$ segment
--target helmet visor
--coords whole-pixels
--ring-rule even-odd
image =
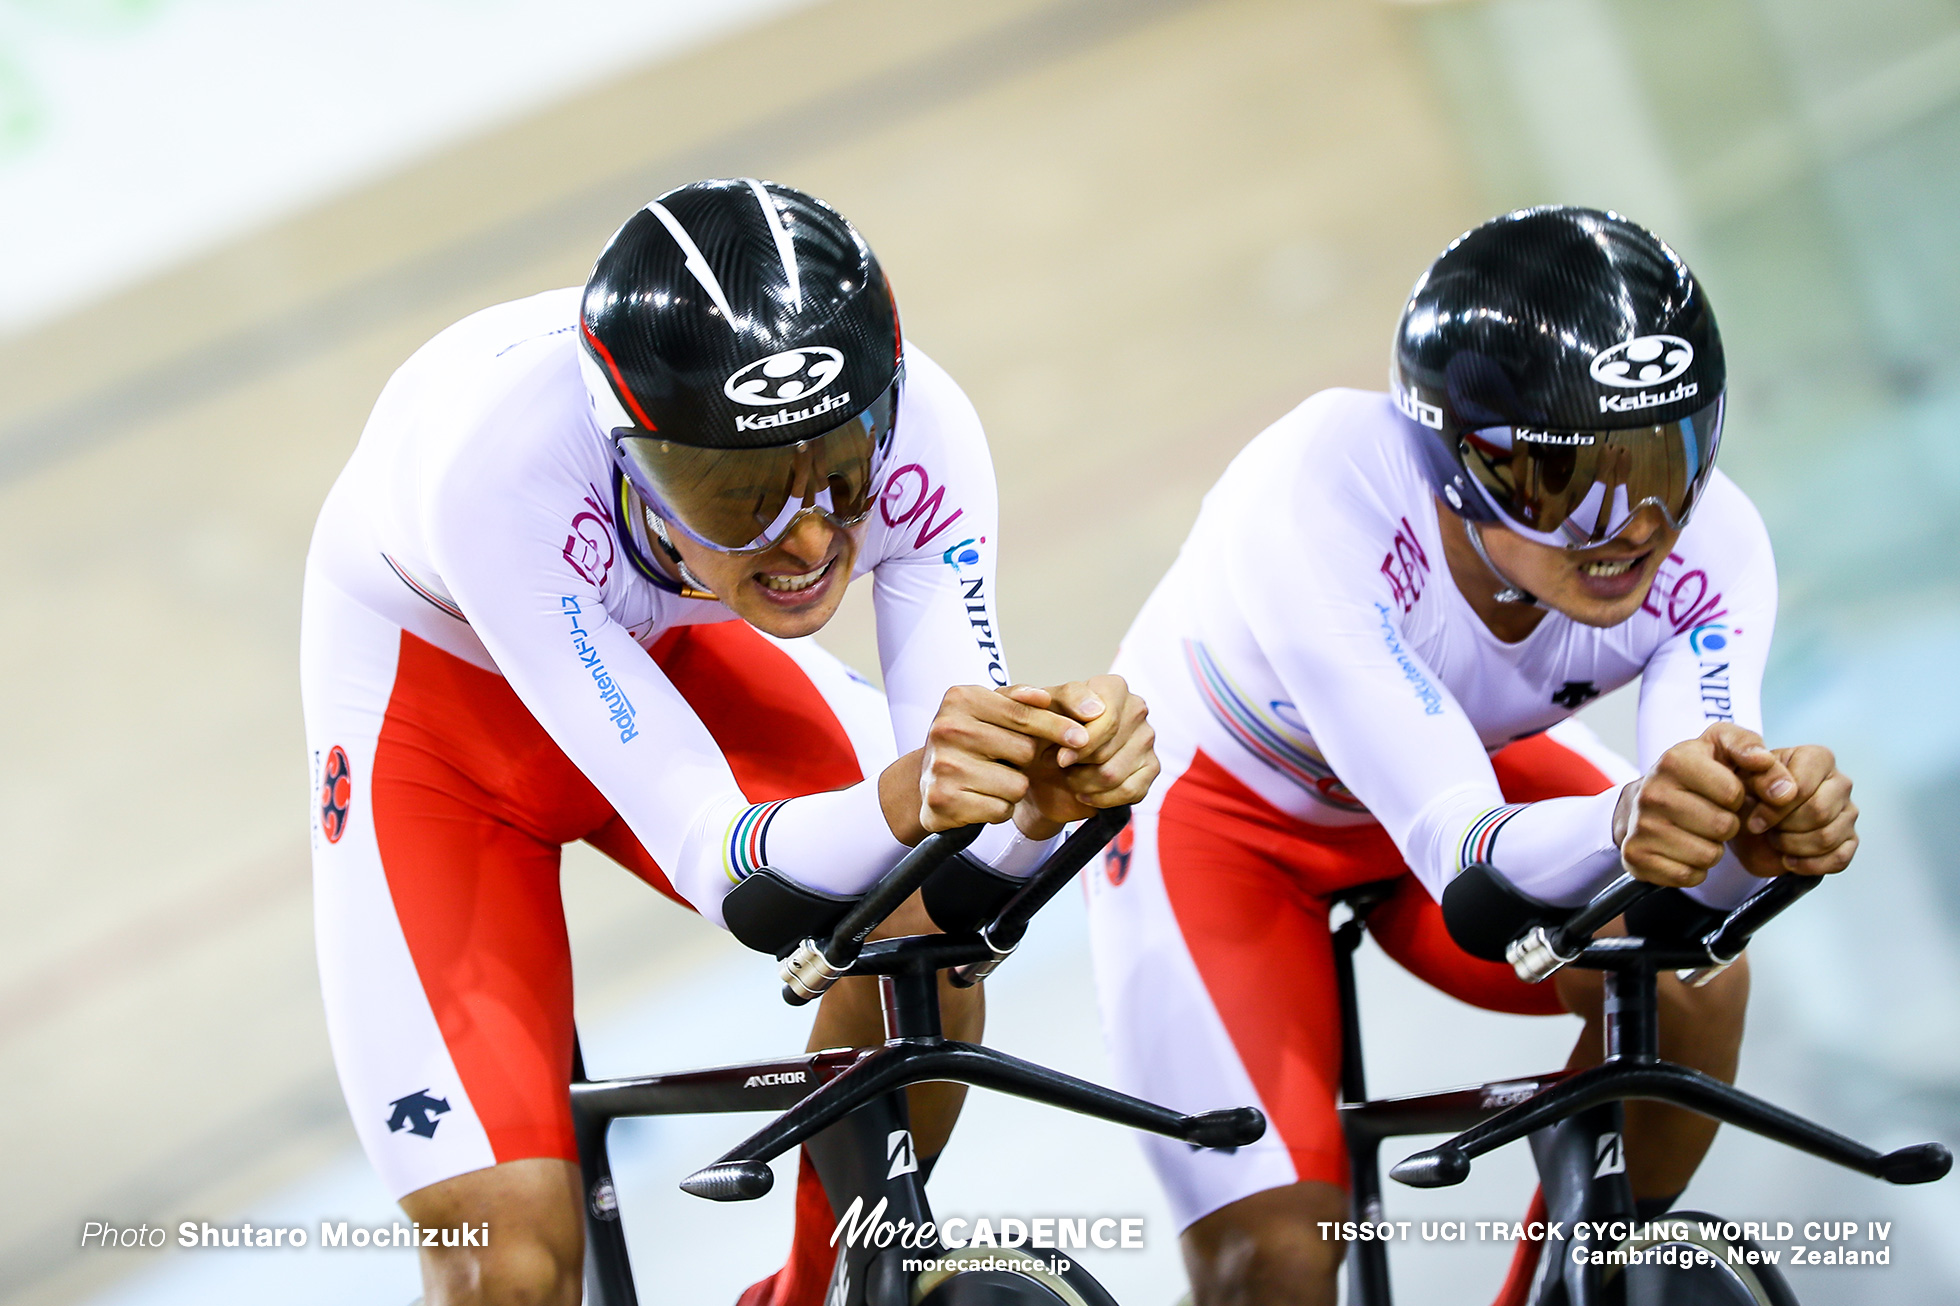
[[[815,512],[842,528],[854,527],[869,515],[878,464],[890,442],[901,385],[898,379],[858,415],[822,434],[792,444],[756,449],[713,449],[678,443],[632,427],[613,432],[620,465],[633,485],[661,517],[702,545],[728,553],[759,553],[777,544],[803,514]]]
[[[1712,473],[1722,428],[1723,402],[1721,396],[1687,418],[1659,425],[1600,431],[1555,431],[1512,426],[1484,428],[1466,433],[1461,442],[1462,461],[1484,498],[1512,530],[1542,544],[1581,549],[1610,541],[1645,507],[1657,507],[1672,528],[1684,525]]]

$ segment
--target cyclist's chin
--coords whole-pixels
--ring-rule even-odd
[[[1653,577],[1651,572],[1623,595],[1605,597],[1591,593],[1577,584],[1560,585],[1553,596],[1540,596],[1552,607],[1577,623],[1598,628],[1609,628],[1617,626],[1631,618],[1642,606],[1652,585]]]
[[[780,638],[797,638],[813,634],[824,627],[837,612],[849,582],[849,558],[842,552],[831,559],[822,574],[798,589],[783,589],[781,579],[772,584],[763,574],[753,573],[743,578],[732,594],[722,594],[723,601],[743,619],[766,634]]]

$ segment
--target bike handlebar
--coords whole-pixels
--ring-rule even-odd
[[[1520,978],[1536,984],[1585,955],[1600,928],[1661,887],[1622,874],[1562,925],[1534,925],[1512,938],[1505,955]],[[1757,931],[1820,883],[1820,877],[1785,875],[1775,878],[1729,912],[1720,923],[1697,940],[1705,965],[1697,972],[1698,982],[1705,982],[1734,961]]]
[[[979,932],[993,955],[986,959],[956,968],[952,973],[952,982],[959,987],[970,987],[992,973],[1019,944],[1033,915],[1044,905],[1126,826],[1132,813],[1128,805],[1105,810],[1086,821],[1030,876],[1023,886]]]
[[[1725,967],[1738,957],[1752,935],[1770,920],[1821,884],[1822,877],[1785,875],[1777,878],[1737,907],[1713,930],[1700,940],[1712,965]]]
[[[928,835],[871,887],[824,938],[807,938],[781,963],[785,999],[796,1006],[818,997],[856,962],[866,938],[944,863],[973,843],[984,826],[971,825]]]
[[[825,951],[844,964],[854,960],[868,935],[912,895],[938,867],[971,845],[985,826],[969,825],[929,835],[901,859],[892,870],[879,880],[838,923],[824,942]]]
[[[968,847],[984,827],[972,825],[928,836],[912,849],[845,914],[824,938],[808,937],[781,962],[785,1001],[798,1006],[816,999],[857,963],[869,934],[918,889],[940,866]],[[1086,821],[1037,867],[991,920],[980,926],[979,938],[992,955],[954,968],[953,983],[965,987],[976,983],[999,966],[1024,937],[1029,920],[1113,838],[1129,820],[1131,810],[1126,806],[1105,810]]]

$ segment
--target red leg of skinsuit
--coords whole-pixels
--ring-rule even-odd
[[[1201,752],[1165,798],[1157,826],[1164,886],[1193,961],[1236,1050],[1290,1154],[1299,1180],[1347,1185],[1347,1159],[1335,1109],[1339,1077],[1340,1034],[1326,896],[1345,887],[1401,875],[1393,896],[1372,913],[1368,926],[1387,953],[1426,982],[1474,1006],[1520,1014],[1562,1014],[1551,986],[1527,986],[1507,966],[1471,958],[1450,940],[1438,906],[1407,871],[1397,851],[1380,826],[1314,827],[1280,813]],[[1505,798],[1517,802],[1603,791],[1612,781],[1579,754],[1541,735],[1502,749],[1493,760]]]
[[[573,1033],[571,967],[558,883],[561,844],[584,838],[678,902],[668,880],[607,802],[559,750],[502,679],[403,634],[394,687],[375,753],[372,808],[387,880],[418,976],[498,1162],[530,1157],[577,1158],[566,1101]],[[687,627],[664,636],[652,652],[722,748],[744,794],[754,803],[843,787],[862,779],[850,741],[825,700],[791,659],[741,622]],[[819,1184],[800,1183],[797,1230],[786,1278],[797,1291],[774,1299],[784,1306],[818,1302],[825,1277],[793,1272],[825,1257],[832,1221]]]

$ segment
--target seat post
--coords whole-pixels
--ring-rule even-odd
[[[1357,1103],[1367,1100],[1358,997],[1353,960],[1365,928],[1357,911],[1333,932],[1335,971],[1341,1022],[1342,1052],[1340,1070],[1341,1095],[1344,1102]]]
[[[1607,969],[1603,973],[1603,1011],[1605,1030],[1605,1062],[1610,1063],[1650,1063],[1658,1061],[1658,1009],[1656,972],[1649,963],[1637,962],[1624,968]]]
[[[1367,1100],[1354,956],[1365,932],[1364,914],[1369,905],[1362,900],[1347,899],[1350,917],[1333,931],[1332,939],[1341,1031],[1340,1087],[1342,1103],[1353,1106]],[[1352,1129],[1352,1120],[1342,1120],[1348,1153],[1350,1185],[1349,1212],[1356,1221],[1379,1222],[1383,1216],[1382,1184],[1379,1166],[1379,1141]],[[1351,1306],[1392,1306],[1386,1243],[1376,1241],[1356,1242],[1349,1247],[1347,1299]]]
[[[880,995],[886,1041],[903,1040],[913,1042],[937,1042],[943,1039],[936,970],[925,959],[919,959],[898,972],[879,975]]]

